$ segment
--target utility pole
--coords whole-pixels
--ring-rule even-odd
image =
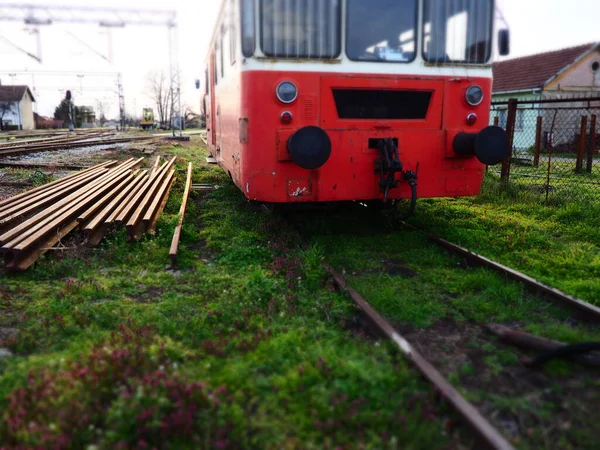
[[[127,26],[166,26],[169,34],[170,91],[171,95],[171,125],[175,136],[176,124],[181,136],[182,129],[180,88],[180,78],[177,47],[177,19],[175,10],[126,9],[97,6],[48,6],[42,5],[14,3],[14,4],[0,4],[0,21],[14,21],[36,26],[49,25],[56,23],[74,23],[98,25],[108,29],[109,52],[108,57],[101,55],[104,59],[112,60],[112,38],[110,34],[110,28],[121,28]],[[125,109],[122,84],[119,73],[118,87],[121,127],[125,121]],[[0,40],[4,40],[20,51],[41,62],[41,48],[38,40],[38,55],[34,55],[19,47],[1,35]]]
[[[120,119],[120,123],[121,131],[123,131],[125,126],[125,104],[123,90],[121,73],[118,73],[117,78],[118,87],[119,105]]]
[[[66,93],[66,97],[68,106],[68,122],[69,120],[68,127],[69,131],[74,131],[75,125],[75,112],[71,91],[67,89]]]

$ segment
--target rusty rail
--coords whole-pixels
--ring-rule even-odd
[[[405,226],[412,229],[426,234],[430,241],[458,255],[467,259],[477,265],[484,266],[494,270],[518,282],[523,283],[531,292],[540,293],[561,305],[568,308],[578,314],[581,319],[596,322],[600,322],[600,308],[581,299],[577,298],[545,284],[525,274],[471,251],[405,222],[400,222]]]
[[[145,230],[150,230],[161,212],[167,199],[169,189],[174,177],[174,172],[171,168],[176,158],[165,163],[152,179],[148,176],[148,171],[137,168],[143,163],[144,158],[130,158],[115,165],[115,161],[109,161],[0,202],[0,251],[3,255],[6,267],[13,270],[25,270],[51,247],[76,228],[82,229],[91,245],[98,245],[119,211],[124,211],[132,199],[142,200],[135,206],[144,214],[150,217],[136,233],[137,240]],[[142,214],[138,221],[142,223]]]
[[[351,298],[378,330],[395,344],[409,361],[413,363],[426,379],[436,387],[445,399],[463,419],[468,427],[481,440],[481,444],[474,448],[487,448],[501,450],[513,449],[512,445],[482,416],[480,412],[453,387],[432,364],[427,361],[409,342],[396,331],[390,323],[386,320],[357,292],[353,289],[341,275],[330,266],[325,266],[337,285],[348,293]]]
[[[87,138],[87,140],[78,139],[73,142],[57,143],[34,145],[28,145],[20,147],[16,147],[4,150],[0,150],[0,157],[9,156],[44,151],[53,151],[74,148],[108,145],[138,141],[149,140],[149,137],[137,137],[131,136],[129,137],[106,139],[99,138],[91,140]]]
[[[169,258],[170,256],[172,267],[176,264],[178,248],[183,222],[188,200],[189,194],[191,189],[192,181],[192,163],[190,162],[188,166],[186,181],[182,201],[179,212],[179,218],[178,223],[175,229],[169,253]]]

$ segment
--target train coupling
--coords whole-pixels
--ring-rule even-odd
[[[412,196],[411,203],[412,207],[411,210],[414,210],[414,204],[416,200],[417,173],[410,170],[403,170],[403,165],[399,158],[398,148],[395,140],[391,138],[385,138],[378,141],[379,158],[375,160],[375,171],[380,174],[379,188],[383,194],[383,203],[387,203],[389,190],[398,187],[399,180],[395,177],[398,173],[402,174],[402,181],[406,181],[411,188]]]

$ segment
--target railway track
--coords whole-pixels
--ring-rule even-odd
[[[82,132],[75,132],[74,134],[66,135],[61,135],[43,138],[25,139],[4,143],[0,143],[0,149],[18,148],[30,145],[34,145],[51,144],[55,143],[77,141],[93,137],[113,135],[115,134],[109,131]]]
[[[425,234],[429,240],[442,248],[451,252],[475,265],[486,267],[522,284],[535,294],[540,294],[545,297],[550,299],[574,312],[580,320],[589,321],[597,323],[600,322],[600,308],[583,300],[570,295],[537,280],[521,272],[504,265],[430,233],[422,229],[403,221],[399,222],[406,227]]]
[[[27,145],[5,149],[0,149],[0,157],[11,156],[37,152],[46,151],[53,151],[66,149],[86,147],[102,145],[108,145],[138,141],[143,141],[151,139],[147,136],[129,136],[131,137],[109,138],[90,138],[86,137],[57,143],[53,142],[42,144]]]
[[[501,450],[515,449],[502,435],[450,382],[404,337],[355,290],[349,284],[343,276],[330,266],[326,265],[327,270],[331,275],[339,288],[345,290],[353,301],[360,309],[373,326],[385,337],[391,341],[401,352],[437,390],[441,395],[452,407],[478,439],[477,448],[485,448]]]
[[[463,423],[479,441],[474,448],[509,449],[524,436],[527,430],[515,434],[498,415],[498,411],[486,400],[470,401],[454,386],[460,386],[462,392],[475,392],[483,388],[493,398],[517,399],[530,394],[529,388],[537,395],[544,395],[556,381],[550,376],[542,374],[532,366],[537,360],[522,355],[514,346],[540,352],[560,353],[559,348],[567,348],[563,343],[529,334],[510,326],[482,321],[478,323],[468,316],[464,326],[459,323],[437,327],[407,325],[393,309],[378,298],[378,293],[390,291],[393,287],[377,286],[374,292],[367,287],[359,270],[349,272],[358,284],[353,288],[354,281],[348,281],[339,269],[340,263],[337,268],[324,264],[338,288],[345,291],[377,332],[391,341],[399,350],[435,388],[460,417]],[[541,302],[532,307],[528,324],[542,327],[566,320],[574,330],[590,331],[584,322],[599,322],[600,308],[542,283],[522,273],[491,260],[406,223],[401,224],[412,232],[427,237],[427,241],[451,253],[446,258],[456,257],[469,262],[468,269],[479,267],[499,273],[509,283],[521,283],[536,298],[531,302]],[[472,376],[465,376],[466,381],[453,385],[448,379],[456,377],[456,371],[448,364],[449,360],[462,358],[468,363],[471,358],[463,355],[471,350],[445,351],[439,347],[447,345],[446,338],[454,345],[465,346],[475,343],[489,350],[521,362],[513,366],[506,365],[500,372],[489,376],[489,369],[480,368],[482,377],[491,380],[481,383]],[[583,357],[575,356],[572,361],[596,368],[600,365],[600,355],[593,353]],[[458,301],[447,310],[449,315],[461,314],[469,305]],[[589,374],[583,366],[576,366],[574,378],[578,381]],[[499,381],[505,374],[520,379],[514,386]],[[309,222],[319,221],[319,217],[304,217],[300,227]],[[543,301],[560,311],[550,311],[542,305]],[[303,239],[310,238],[310,231],[302,230]],[[406,291],[392,295],[411,296]],[[417,270],[407,278],[420,276]],[[572,410],[567,407],[567,413],[561,412],[561,416],[570,414]],[[381,230],[372,230],[376,236]],[[557,401],[551,404],[559,409]],[[515,414],[521,422],[521,413]],[[570,394],[564,394],[566,402]],[[334,223],[330,228],[337,229]],[[389,256],[396,255],[393,250]]]

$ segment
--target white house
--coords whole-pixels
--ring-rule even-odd
[[[19,129],[24,130],[31,130],[35,129],[35,125],[33,109],[33,103],[35,100],[28,86],[22,85],[0,85],[0,119],[1,125],[0,129],[4,129],[7,126],[15,126]]]

